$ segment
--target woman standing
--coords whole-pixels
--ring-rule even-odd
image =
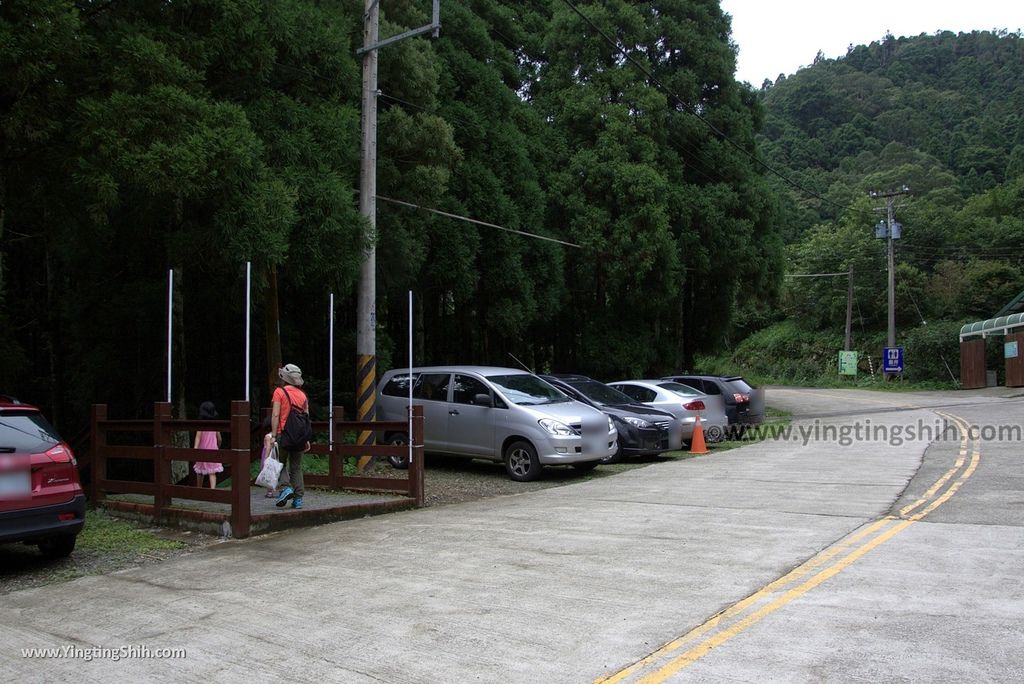
[[[299,387],[304,384],[301,368],[294,364],[287,364],[278,370],[278,375],[282,384],[274,390],[272,398],[273,403],[271,424],[275,442],[279,442],[281,434],[284,430],[289,414],[294,410],[308,415],[309,407],[307,395]],[[279,483],[280,490],[275,505],[283,508],[290,499],[295,510],[303,508],[304,487],[302,465],[303,448],[301,446],[294,450],[284,448],[284,445],[279,444],[280,460],[284,466]],[[309,446],[307,441],[304,449],[308,450]]]

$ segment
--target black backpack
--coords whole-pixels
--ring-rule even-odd
[[[291,408],[278,441],[282,450],[292,452],[300,452],[305,450],[306,444],[312,437],[312,426],[308,412],[297,409],[293,403],[286,388],[282,389]]]

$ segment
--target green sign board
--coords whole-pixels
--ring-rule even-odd
[[[1018,358],[1018,341],[1012,341],[1010,342],[1004,342],[1004,358]]]
[[[857,376],[858,351],[839,351],[838,361],[839,375]]]

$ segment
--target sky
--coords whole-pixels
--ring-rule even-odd
[[[968,32],[975,30],[1006,29],[1012,33],[1024,29],[1024,0],[865,0],[836,2],[832,0],[720,0],[723,11],[732,16],[732,38],[739,48],[737,78],[759,88],[766,77],[773,81],[781,74],[792,75],[802,66],[810,65],[820,49],[828,59],[845,55],[850,44],[859,45],[881,40],[888,30],[896,37],[935,33],[939,31]]]

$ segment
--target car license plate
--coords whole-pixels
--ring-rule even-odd
[[[7,498],[22,496],[29,494],[31,490],[31,476],[29,471],[8,471],[6,472],[0,472],[0,497]]]
[[[596,457],[604,457],[607,453],[607,435],[601,434],[585,433],[583,441],[583,454]]]

